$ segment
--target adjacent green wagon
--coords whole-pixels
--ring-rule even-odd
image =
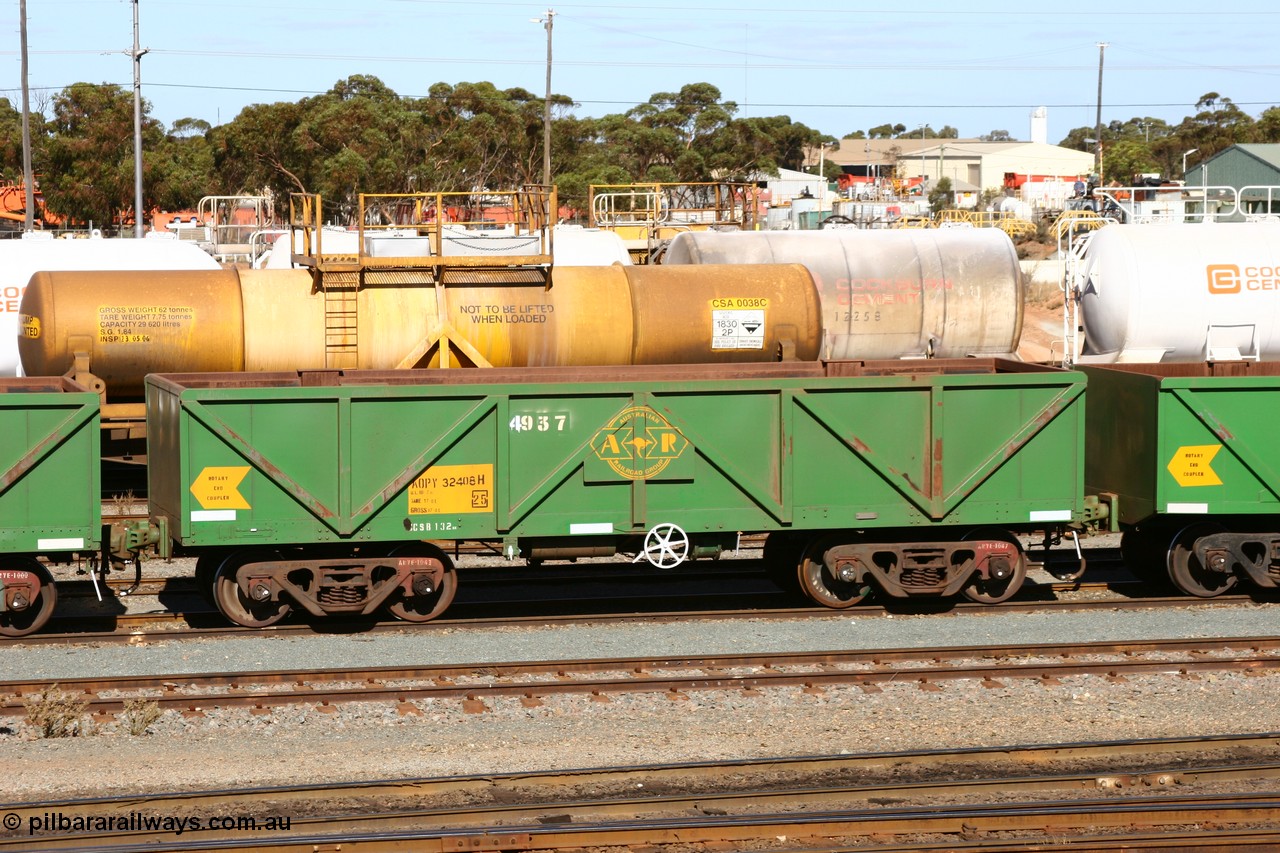
[[[201,576],[226,614],[242,624],[270,624],[296,605],[314,613],[370,613],[384,605],[403,618],[421,620],[437,616],[451,600],[457,579],[440,540],[490,541],[508,557],[538,560],[632,552],[664,568],[719,552],[743,533],[772,533],[771,554],[812,597],[832,606],[849,606],[874,585],[891,595],[966,593],[980,600],[1004,600],[1021,582],[1026,566],[1014,532],[1082,522],[1091,514],[1083,496],[1084,375],[994,359],[950,361],[672,367],[152,376],[148,378],[149,490],[154,521],[168,530],[174,549],[201,554]]]
[[[1280,581],[1280,444],[1274,435],[1280,418],[1280,364],[1263,362],[1113,365],[1106,367],[1081,367],[1089,382],[1086,489],[1111,499],[1124,532],[1123,549],[1129,566],[1144,576],[1166,576],[1187,594],[1210,598],[1232,588],[1240,578],[1248,578],[1261,587],[1275,587]]]
[[[97,551],[101,543],[101,500],[99,396],[63,378],[0,378],[0,636],[21,636],[39,629],[48,619],[57,603],[53,576],[39,558],[64,561]]]

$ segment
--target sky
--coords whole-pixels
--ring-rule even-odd
[[[1047,107],[1049,143],[1061,141],[1072,128],[1095,125],[1102,58],[1102,122],[1148,116],[1174,123],[1193,113],[1200,96],[1215,91],[1254,117],[1280,101],[1280,61],[1274,51],[1280,5],[1259,0],[1137,2],[1133,0],[1010,3],[912,0],[819,3],[814,0],[593,0],[548,4],[477,0],[27,0],[29,75],[33,109],[47,108],[50,97],[75,81],[133,86],[133,17],[138,13],[142,92],[152,116],[168,126],[185,117],[226,124],[247,104],[302,100],[353,74],[375,75],[401,96],[425,96],[433,84],[489,81],[500,89],[520,87],[540,96],[545,91],[547,59],[546,13],[552,9],[552,91],[575,99],[581,117],[621,113],[660,92],[675,92],[688,83],[712,83],[745,117],[782,115],[836,138],[882,124],[953,126],[965,139],[1003,129],[1016,139],[1029,139],[1031,111]],[[0,94],[21,107],[20,1],[2,0],[8,14]]]

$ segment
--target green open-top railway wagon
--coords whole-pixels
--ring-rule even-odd
[[[1015,533],[1084,522],[1098,511],[1084,496],[1084,374],[992,359],[500,370],[151,375],[147,380],[150,512],[164,553],[198,554],[197,576],[226,615],[242,625],[267,626],[297,608],[315,615],[373,613],[383,607],[411,622],[433,618],[449,606],[458,578],[444,543],[456,540],[489,542],[505,556],[536,561],[629,553],[661,567],[719,554],[743,533],[769,533],[768,555],[784,580],[828,607],[850,607],[874,589],[891,596],[962,594],[992,604],[1013,595],[1025,576],[1025,558]]]
[[[1122,547],[1129,568],[1152,577],[1169,578],[1183,593],[1210,598],[1231,589],[1243,577],[1266,589],[1280,585],[1280,446],[1275,437],[1275,426],[1280,420],[1280,362],[1235,361],[1214,363],[1131,364],[1081,368],[1088,377],[1088,423],[1086,490],[1109,496],[1124,532]]]
[[[36,630],[48,620],[56,604],[56,588],[52,574],[41,560],[64,561],[95,554],[101,543],[99,396],[61,377],[57,378],[0,378],[0,636],[20,636]]]

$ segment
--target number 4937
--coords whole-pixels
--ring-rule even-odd
[[[568,415],[563,413],[548,413],[546,414],[526,414],[513,416],[509,422],[509,429],[514,432],[546,432],[553,431],[560,432],[564,431],[568,422]]]

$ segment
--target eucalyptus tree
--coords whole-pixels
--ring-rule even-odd
[[[149,195],[161,209],[176,210],[195,207],[203,196],[221,194],[218,177],[215,171],[213,150],[209,138],[211,127],[207,121],[193,118],[185,118],[175,121],[154,151],[143,153],[155,163],[152,173],[153,181]]]
[[[20,109],[14,107],[8,98],[0,98],[0,179],[8,181],[21,182],[23,178],[22,114]],[[31,115],[30,131],[34,147],[42,142],[44,135],[44,123],[42,115],[33,111]]]
[[[375,76],[354,75],[338,82],[329,92],[306,100],[293,136],[296,153],[308,161],[305,170],[310,182],[308,189],[339,205],[352,206],[360,192],[396,193],[409,191],[409,167],[403,135],[406,130],[411,132],[418,119],[411,102],[399,96]]]
[[[298,143],[298,129],[307,110],[305,102],[281,102],[251,105],[245,108],[229,123],[212,129],[209,135],[216,171],[220,177],[221,194],[245,193],[274,195],[277,199],[277,210],[287,209],[288,194],[313,191],[312,169],[313,159],[304,153]]]
[[[1210,156],[1234,144],[1252,142],[1255,131],[1254,121],[1229,99],[1215,92],[1203,94],[1195,106],[1197,113],[1187,117],[1177,126],[1177,135],[1187,149],[1194,147],[1199,149],[1201,158]]]
[[[541,182],[543,115],[544,100],[521,88],[501,90],[487,82],[441,86],[433,89],[432,96],[442,98],[447,112],[456,118],[437,153],[439,173],[445,174],[445,157],[462,173],[452,179],[458,189],[501,189]]]
[[[603,119],[568,117],[559,119],[553,126],[553,178],[561,206],[571,208],[579,218],[585,219],[591,185],[621,185],[634,182],[632,174],[618,159],[604,132],[607,122]]]
[[[1262,143],[1280,143],[1280,107],[1270,107],[1261,113],[1255,125],[1255,141]]]
[[[49,133],[38,170],[43,173],[41,184],[47,210],[78,222],[115,227],[132,216],[134,203],[134,109],[132,92],[116,85],[79,82],[67,87],[52,100]],[[154,185],[156,157],[146,152],[155,152],[164,135],[160,124],[148,116],[149,106],[144,100],[142,122],[144,161],[143,189]],[[152,207],[152,197],[144,195],[144,207]]]
[[[730,159],[724,164],[731,170],[741,174],[761,173],[776,174],[780,168],[800,170],[806,166],[811,152],[826,142],[829,151],[838,150],[839,142],[833,137],[824,135],[800,123],[793,122],[787,115],[736,120],[730,130],[736,131],[737,144],[725,149]],[[826,165],[829,174],[838,173],[838,167],[829,160]]]
[[[706,180],[713,169],[706,158],[714,149],[715,138],[729,126],[738,108],[733,101],[720,101],[720,89],[709,83],[684,85],[677,93],[662,92],[652,95],[648,101],[627,112],[627,118],[638,125],[637,141],[641,143],[645,172],[653,178],[655,168],[662,167],[663,180],[682,181]]]
[[[1136,139],[1122,139],[1105,147],[1103,157],[1103,172],[1108,182],[1114,180],[1124,185],[1136,184],[1138,175],[1146,173],[1162,172],[1162,168],[1151,148],[1142,138]]]

